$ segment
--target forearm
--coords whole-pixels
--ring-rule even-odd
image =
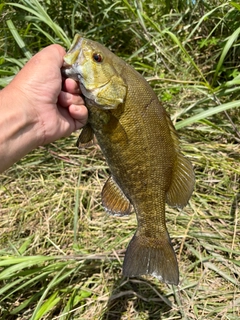
[[[34,123],[33,118],[30,113],[26,112],[30,109],[24,106],[24,100],[19,101],[18,97],[19,95],[17,91],[12,88],[10,83],[8,87],[0,91],[0,172],[2,172],[24,156],[38,146],[38,133],[36,127],[36,123]]]

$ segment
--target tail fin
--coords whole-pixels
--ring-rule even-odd
[[[137,232],[136,233],[130,242],[126,252],[124,261],[123,266],[123,275],[127,277],[131,277],[149,274],[166,283],[178,285],[179,281],[179,275],[177,259],[171,244],[171,242],[168,234],[166,230],[166,234],[162,235],[161,238],[156,239],[143,236]]]

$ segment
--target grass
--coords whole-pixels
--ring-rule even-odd
[[[79,32],[104,43],[128,61],[147,78],[170,113],[181,137],[183,150],[193,163],[196,176],[196,186],[189,205],[181,211],[167,207],[167,222],[179,263],[180,273],[180,285],[176,287],[165,285],[153,278],[123,279],[121,275],[123,257],[128,243],[136,228],[135,214],[121,218],[109,216],[103,210],[100,197],[101,189],[109,174],[108,168],[98,147],[78,151],[75,146],[78,133],[45,147],[35,150],[0,176],[0,319],[14,320],[19,319],[153,319],[237,319],[240,315],[239,277],[240,271],[239,219],[240,187],[239,150],[239,66],[236,58],[239,52],[238,26],[239,9],[236,3],[216,3],[211,7],[205,7],[200,3],[189,13],[187,8],[182,12],[174,11],[170,14],[159,14],[163,5],[158,1],[152,0],[153,7],[141,1],[116,1],[88,2],[86,7],[80,1],[67,4],[59,1],[57,13],[50,4],[43,8],[49,14],[36,15],[43,10],[37,6],[42,2],[25,0],[2,8],[5,28],[1,29],[1,84],[5,86],[26,60],[26,52],[32,54],[53,41],[65,45],[75,32]],[[22,40],[20,48],[13,37]],[[19,4],[27,7],[20,11]],[[62,22],[62,12],[67,18]]]
[[[124,218],[109,217],[102,209],[100,201],[101,188],[107,176],[107,168],[97,147],[80,153],[74,148],[74,137],[61,141],[55,145],[35,151],[2,175],[1,200],[1,267],[0,280],[2,284],[0,291],[2,319],[72,319],[71,315],[76,319],[127,319],[131,318],[140,319],[178,318],[197,319],[236,319],[239,314],[239,270],[240,266],[239,253],[239,213],[237,197],[239,190],[238,146],[231,143],[216,142],[211,138],[205,137],[204,141],[190,144],[184,144],[185,152],[192,157],[196,174],[196,189],[189,206],[179,212],[169,207],[167,213],[168,225],[178,257],[181,274],[181,282],[178,288],[168,287],[152,278],[125,280],[121,278],[121,268],[125,249],[136,227],[135,215]],[[78,232],[74,239],[75,199],[79,191]],[[194,129],[192,140],[198,136]]]

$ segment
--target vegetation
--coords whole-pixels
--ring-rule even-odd
[[[210,319],[236,319],[240,317],[239,277],[240,273],[240,224],[239,220],[240,186],[239,152],[240,86],[239,60],[240,54],[240,6],[237,1],[201,0],[161,1],[126,0],[78,1],[55,0],[51,1],[23,0],[1,2],[0,55],[0,85],[4,87],[32,55],[51,43],[58,43],[68,48],[76,32],[103,43],[133,66],[147,78],[171,115],[181,137],[184,153],[190,157],[195,169],[196,179],[195,191],[188,206],[181,211],[167,207],[167,223],[179,261],[181,283],[179,287],[167,286],[153,278],[125,279],[121,277],[122,260],[128,243],[136,227],[135,214],[122,218],[108,216],[101,207],[100,192],[109,172],[98,146],[78,152],[75,145],[78,133],[45,147],[35,150],[0,176],[0,315],[2,319]]]

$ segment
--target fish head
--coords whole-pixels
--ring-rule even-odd
[[[127,87],[121,75],[121,69],[124,63],[121,59],[116,56],[109,50],[101,44],[91,40],[83,38],[77,34],[74,38],[73,42],[69,50],[64,57],[64,61],[62,69],[62,73],[64,77],[68,77],[73,79],[79,81],[82,93],[90,103],[104,109],[115,109],[119,104],[123,103],[127,92]]]

